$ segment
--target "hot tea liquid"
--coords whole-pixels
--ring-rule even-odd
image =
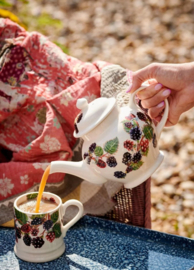
[[[39,208],[39,212],[42,213],[47,212],[53,210],[57,207],[57,203],[50,201],[51,200],[42,199],[40,202]],[[19,209],[25,212],[35,213],[36,203],[37,205],[37,201],[36,199],[32,199],[30,200],[29,200],[19,205],[18,206]]]
[[[42,195],[44,191],[48,176],[49,176],[50,170],[50,166],[48,166],[45,171],[41,180],[41,183],[39,189],[37,200],[35,211],[35,213],[37,213],[41,212],[40,209],[40,204],[42,196]]]

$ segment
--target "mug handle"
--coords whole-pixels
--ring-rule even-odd
[[[165,101],[165,108],[161,121],[157,124],[156,129],[158,139],[159,138],[161,134],[162,130],[166,123],[168,117],[169,109],[169,104],[167,99],[163,100]],[[138,109],[137,104],[135,100],[135,95],[140,91],[149,86],[151,85],[147,84],[142,84],[142,86],[135,91],[135,92],[131,94],[131,97],[129,101],[129,107],[134,110],[136,111]]]
[[[83,215],[84,210],[83,205],[80,201],[73,199],[66,201],[65,203],[61,205],[62,209],[63,216],[64,216],[67,208],[68,207],[73,205],[78,207],[79,209],[79,210],[75,217],[72,218],[66,225],[62,226],[62,231],[63,237],[65,237],[67,230],[75,224]]]

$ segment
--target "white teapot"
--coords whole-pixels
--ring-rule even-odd
[[[75,120],[75,124],[74,138],[82,137],[84,141],[82,151],[83,160],[79,162],[63,161],[55,161],[51,162],[50,173],[61,172],[75,175],[88,181],[95,184],[102,184],[109,180],[120,182],[124,184],[125,188],[132,188],[139,185],[151,176],[160,165],[164,158],[163,154],[159,149],[157,143],[168,116],[169,106],[167,100],[165,100],[165,109],[160,123],[156,126],[148,115],[139,108],[135,101],[135,95],[148,85],[144,85],[134,92],[131,96],[128,106],[118,108],[115,98],[99,98],[88,104],[87,100],[83,98],[77,100],[77,106],[81,111]]]

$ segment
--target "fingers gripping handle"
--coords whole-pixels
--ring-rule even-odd
[[[159,138],[161,134],[162,130],[164,127],[166,123],[168,117],[169,109],[169,104],[167,99],[164,100],[165,104],[165,108],[161,121],[157,124],[156,129],[158,139]],[[137,111],[138,109],[137,104],[135,100],[135,95],[140,91],[144,89],[149,86],[151,85],[146,84],[142,84],[142,86],[136,90],[132,95],[131,93],[131,97],[129,101],[129,107],[134,110]]]
[[[62,212],[64,217],[67,207],[68,207],[73,205],[78,207],[78,212],[75,217],[70,220],[66,225],[62,226],[62,231],[63,237],[65,237],[67,230],[75,224],[83,215],[84,209],[83,210],[83,205],[80,201],[72,199],[73,200],[69,200],[63,204],[62,204],[61,208],[62,206]]]
[[[164,126],[165,126],[166,122],[168,118],[169,108],[169,104],[167,99],[164,100],[165,104],[165,108],[162,118],[158,124],[157,123],[156,129],[158,137],[159,139],[160,137],[160,136]]]

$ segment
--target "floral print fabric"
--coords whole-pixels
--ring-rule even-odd
[[[11,158],[6,162],[2,158],[0,165],[0,200],[4,200],[27,190],[28,190],[40,181],[44,171],[51,161],[56,160],[69,160],[72,156],[72,148],[75,143],[75,138],[73,137],[74,125],[74,120],[79,111],[76,107],[76,102],[78,98],[86,97],[89,103],[94,99],[100,96],[100,72],[102,68],[108,64],[104,62],[88,63],[84,63],[72,57],[65,54],[54,44],[41,34],[35,32],[29,33],[19,26],[8,19],[0,19],[0,48],[1,52],[0,65],[0,147],[1,153],[5,150],[11,152]],[[64,178],[64,174],[55,174],[49,176],[48,183],[55,183],[60,182]]]

